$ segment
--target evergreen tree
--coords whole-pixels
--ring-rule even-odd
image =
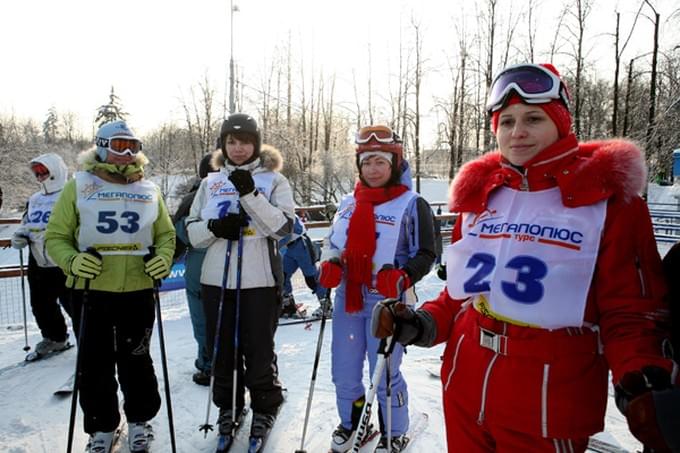
[[[43,127],[42,125],[44,139],[46,144],[51,144],[57,142],[58,128],[58,117],[56,108],[53,106],[48,109],[47,117],[43,123]]]
[[[125,120],[128,114],[128,113],[123,110],[119,97],[115,93],[112,85],[108,103],[100,106],[97,110],[97,115],[95,119],[95,122],[99,128],[106,123],[118,120]]]

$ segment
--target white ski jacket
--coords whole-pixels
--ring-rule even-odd
[[[250,171],[253,175],[265,172],[273,172],[274,176],[269,200],[263,193],[247,194],[239,199],[241,205],[258,229],[266,234],[266,237],[244,241],[241,276],[241,285],[242,289],[279,286],[283,285],[283,276],[281,259],[278,249],[278,240],[291,233],[294,220],[294,201],[291,187],[287,179],[277,171],[282,167],[282,157],[278,150],[268,145],[262,145],[260,157],[251,163],[237,167],[227,164],[220,151],[216,151],[212,165],[227,176],[237,168]],[[208,200],[208,177],[202,181],[196,194],[186,221],[188,235],[193,248],[207,248],[201,272],[201,284],[222,287],[227,245],[227,239],[217,238],[208,228],[208,219],[201,218],[201,212]],[[235,290],[237,275],[237,241],[233,241],[226,288]]]

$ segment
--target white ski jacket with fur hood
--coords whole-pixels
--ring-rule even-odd
[[[237,168],[249,171],[253,174],[271,172],[275,173],[270,199],[260,193],[253,193],[240,197],[240,204],[260,231],[265,232],[266,237],[244,241],[241,277],[241,289],[281,286],[283,282],[283,276],[281,259],[278,249],[278,241],[292,231],[295,204],[289,181],[279,172],[283,162],[280,152],[275,148],[268,145],[262,145],[259,158],[248,164],[236,167],[226,162],[220,150],[213,155],[213,167],[227,175]],[[201,284],[221,287],[223,278],[226,254],[227,240],[215,236],[208,228],[208,219],[201,219],[201,212],[208,200],[207,177],[202,182],[196,194],[186,221],[188,236],[193,247],[207,249],[201,272]],[[226,289],[236,289],[237,241],[233,241]]]

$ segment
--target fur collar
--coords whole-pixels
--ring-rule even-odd
[[[127,184],[141,180],[144,176],[144,171],[143,167],[150,161],[142,152],[136,153],[134,163],[124,166],[115,165],[101,162],[97,159],[96,151],[96,147],[93,147],[80,153],[77,160],[80,167],[84,170],[92,173],[109,182],[120,184]]]
[[[563,155],[553,160],[546,160],[543,155],[539,162],[528,165],[524,177],[519,171],[504,163],[503,159],[499,151],[490,152],[464,165],[457,174],[449,189],[449,209],[453,212],[477,212],[484,209],[489,195],[494,189],[504,184],[518,189],[523,180],[528,183],[530,190],[539,190],[556,186],[560,188],[564,205],[570,207],[585,206],[613,196],[621,197],[626,203],[643,191],[646,182],[647,174],[643,155],[639,147],[632,142],[621,139],[613,139],[580,143],[576,152]]]
[[[283,158],[281,152],[276,148],[267,144],[262,144],[260,152],[260,157],[251,163],[238,167],[243,169],[252,170],[258,167],[261,167],[269,171],[280,171],[283,167]],[[211,166],[216,169],[227,166],[231,168],[237,168],[230,165],[226,165],[226,160],[221,150],[215,150],[211,160]]]

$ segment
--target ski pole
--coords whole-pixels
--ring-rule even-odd
[[[379,354],[369,388],[364,407],[363,407],[359,425],[352,449],[352,453],[358,453],[360,448],[360,444],[364,436],[370,420],[370,413],[373,401],[376,395],[378,386],[387,361],[393,350],[395,345],[394,337],[398,335],[399,324],[394,325],[393,334],[381,340],[378,349]],[[393,306],[403,295],[403,292],[398,299],[387,299],[378,303],[384,303],[394,315]],[[387,412],[388,421],[391,425],[391,402],[388,402],[388,414]],[[388,446],[390,443],[390,433],[388,433]],[[391,381],[387,380],[386,383],[391,386]],[[391,390],[388,388],[387,392],[391,395]],[[388,431],[392,429],[390,425]],[[390,379],[389,374],[387,379]]]
[[[377,361],[368,391],[364,407],[363,407],[361,416],[351,452],[358,453],[360,449],[362,440],[365,435],[370,420],[372,404],[377,392],[377,389],[385,367],[386,358],[392,351],[394,344],[393,336],[382,339],[378,350],[380,354]]]
[[[23,312],[24,331],[25,337],[25,345],[22,349],[26,352],[30,350],[30,347],[28,343],[27,328],[27,306],[26,302],[25,281],[24,264],[23,253],[23,249],[19,249],[20,272]]]
[[[301,441],[300,445],[300,449],[296,450],[295,453],[308,453],[304,449],[304,445],[311,407],[312,399],[314,391],[316,379],[323,339],[324,332],[326,321],[326,310],[322,309],[321,324],[318,337],[312,375],[308,394],[306,410]],[[329,287],[326,293],[326,298],[330,304],[331,290]]]
[[[84,338],[86,319],[86,305],[88,304],[90,283],[91,279],[86,278],[84,284],[84,288],[80,313],[80,322],[78,330],[79,331],[77,339],[78,347],[76,359],[76,363],[74,377],[73,391],[72,395],[68,433],[67,453],[71,453],[73,439],[76,411],[81,374],[81,367],[84,345]],[[88,247],[86,252],[100,259],[102,258],[94,247]]]
[[[232,437],[236,428],[236,408],[237,386],[238,373],[239,339],[240,305],[242,266],[243,244],[243,227],[240,227],[239,232],[239,236],[237,248],[237,262],[236,285],[236,301],[234,325],[234,343],[232,383]]]
[[[176,447],[172,407],[170,393],[170,386],[167,366],[167,362],[164,338],[163,326],[161,312],[159,292],[160,283],[160,279],[153,279],[153,291],[154,303],[156,307],[156,314],[158,322],[158,327],[159,341],[164,382],[167,411],[172,452],[176,453]],[[149,248],[149,253],[144,258],[145,263],[155,255],[155,249],[153,246]]]
[[[390,361],[391,355],[387,355],[385,360],[386,380],[386,420],[387,449],[388,453],[392,451],[391,444],[392,415],[392,391],[391,372]]]
[[[232,242],[231,240],[227,240],[225,259],[222,283],[216,323],[216,328],[213,346],[213,351],[211,361],[210,383],[208,395],[205,423],[199,427],[199,431],[204,431],[204,438],[207,437],[207,432],[213,430],[213,425],[209,423],[211,404],[211,397],[213,392],[215,377],[215,372],[216,360],[219,349],[221,327],[225,293],[227,283],[229,266],[231,257]]]

